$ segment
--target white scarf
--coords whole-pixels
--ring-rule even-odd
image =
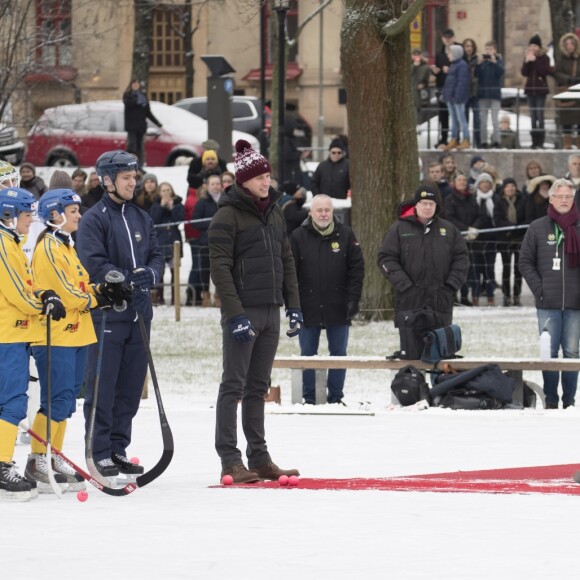
[[[479,206],[485,203],[487,213],[489,217],[493,217],[493,210],[494,206],[493,197],[493,189],[486,193],[482,192],[477,188],[476,197]]]

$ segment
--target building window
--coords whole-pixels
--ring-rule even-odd
[[[186,14],[186,6],[175,6],[167,5],[156,8],[154,14],[153,35],[151,57],[151,66],[156,67],[184,67],[183,31],[183,21]]]
[[[72,0],[36,0],[36,37],[37,41],[36,52],[37,62],[44,67],[63,67],[72,65],[72,31],[71,8]]]
[[[444,29],[448,27],[448,0],[430,0],[424,8],[422,15],[422,49],[432,63],[436,53],[442,46],[441,35]]]
[[[276,11],[272,9],[271,4],[267,2],[265,15],[266,37],[266,42],[267,62],[272,65],[272,56],[273,52],[272,43],[275,36],[275,30],[277,33],[278,21],[278,17]],[[298,28],[298,0],[290,0],[289,5],[289,9],[286,13],[286,28],[288,37],[294,39]],[[298,42],[288,50],[288,63],[295,63],[298,52]]]

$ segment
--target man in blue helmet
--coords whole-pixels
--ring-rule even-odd
[[[143,466],[132,464],[127,458],[126,450],[131,441],[132,419],[137,413],[147,370],[147,357],[138,322],[138,314],[143,316],[148,334],[153,316],[149,290],[161,280],[164,262],[150,215],[131,202],[135,191],[138,161],[132,154],[119,150],[104,153],[98,158],[95,169],[107,194],[84,215],[77,234],[77,250],[82,263],[87,270],[93,283],[104,283],[106,274],[113,270],[122,272],[135,288],[129,307],[122,312],[112,311],[107,315],[102,357],[107,362],[101,367],[96,409],[93,444],[93,458],[98,471],[104,477],[115,477],[120,473],[136,475],[143,473]],[[99,345],[90,345],[84,410],[87,429],[92,405]],[[99,336],[102,311],[91,311]]]

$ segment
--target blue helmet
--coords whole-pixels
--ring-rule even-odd
[[[6,221],[16,219],[21,212],[32,212],[36,200],[32,193],[24,189],[14,187],[0,190],[0,219]]]
[[[64,213],[64,207],[75,204],[81,205],[81,196],[69,189],[56,189],[48,191],[40,198],[38,209],[38,214],[43,223],[50,225],[51,211],[56,211],[60,214]]]
[[[118,173],[124,171],[135,170],[136,172],[139,168],[139,160],[132,154],[122,150],[116,150],[103,153],[97,160],[95,166],[95,170],[104,185],[104,177],[107,176],[114,182]]]

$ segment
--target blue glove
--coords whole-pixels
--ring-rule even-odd
[[[286,333],[288,337],[294,337],[299,335],[304,324],[304,321],[302,313],[300,309],[292,308],[286,309],[286,315],[289,319],[289,325],[290,329]]]
[[[136,289],[136,291],[132,294],[131,299],[131,303],[136,312],[144,314],[148,311],[150,303],[150,295],[148,290],[140,289]]]
[[[149,289],[156,285],[156,276],[154,271],[149,267],[142,267],[134,270],[131,275],[130,278],[131,283],[135,286],[142,289]]]
[[[256,333],[255,329],[245,314],[241,314],[230,319],[230,331],[234,339],[240,343],[252,341]]]

